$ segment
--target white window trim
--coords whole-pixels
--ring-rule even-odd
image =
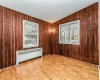
[[[76,20],[76,21],[69,22],[64,24],[60,24],[59,27],[59,44],[71,44],[80,45],[80,20]],[[79,30],[78,28],[79,32],[79,39],[78,43],[74,42],[71,42],[71,39],[70,42],[64,42],[60,41],[60,34],[61,32],[60,27],[66,25],[73,24],[71,23],[75,23],[78,22],[78,26]]]
[[[25,20],[23,20],[23,48],[27,48],[38,47],[39,45],[39,24],[37,24],[37,23]],[[37,44],[35,45],[25,45],[25,35],[24,31],[25,33],[24,28],[24,22],[28,22],[33,24],[36,25],[37,29]]]

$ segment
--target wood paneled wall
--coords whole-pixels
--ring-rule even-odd
[[[49,37],[48,28],[51,27],[51,24],[47,22],[43,21],[39,19],[34,18],[21,13],[15,11],[4,7],[2,6],[0,6],[0,68],[9,67],[7,66],[15,65],[16,61],[16,51],[19,50],[23,50],[23,39],[22,34],[23,36],[23,22],[21,21],[25,20],[23,19],[35,22],[39,24],[39,47],[42,47],[43,49],[43,54],[45,55],[50,53],[51,52],[50,45]]]
[[[59,54],[62,55],[76,59],[84,61],[89,62],[96,64],[98,64],[98,3],[96,3],[92,5],[73,14],[56,22],[53,24],[51,24],[42,20],[34,18],[16,11],[6,8],[2,6],[0,6],[0,68],[9,67],[7,66],[15,65],[16,61],[16,51],[19,50],[23,50],[23,45],[22,47],[23,41],[23,36],[22,38],[23,29],[23,25],[22,21],[25,20],[23,19],[35,22],[39,24],[39,47],[42,47],[43,49],[43,55],[45,55],[51,53],[51,46],[50,42],[51,42],[50,36],[51,34],[48,33],[48,29],[51,28],[51,29],[54,28],[56,29],[56,33],[54,34],[52,34],[52,44],[53,53]],[[75,45],[63,44],[59,44],[59,24],[61,24],[76,20],[77,20],[80,19],[80,45]]]
[[[53,51],[54,53],[62,55],[76,59],[88,62],[96,64],[98,64],[98,3],[94,3],[94,4],[89,6],[89,7],[83,9],[73,14],[58,21],[53,24],[53,26],[56,30],[56,32],[53,38],[53,45],[57,45],[55,46],[51,46],[53,47]],[[59,24],[67,23],[68,22],[74,21],[76,20],[80,20],[80,45],[76,45],[64,44],[59,44],[59,31],[58,33]]]

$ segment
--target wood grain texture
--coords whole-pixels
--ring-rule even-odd
[[[10,67],[0,70],[0,80],[99,80],[98,71],[98,66],[90,63],[88,63],[81,61],[66,57],[58,55],[45,55],[44,57],[40,58],[39,58],[25,62],[24,62],[20,64],[18,65],[20,66],[14,66]]]
[[[3,61],[3,15],[2,11],[3,13],[3,9],[4,8],[0,7],[0,68],[3,67],[3,63],[2,65]]]
[[[19,50],[23,50],[23,45],[22,47],[23,43],[23,20],[27,20],[38,23],[39,25],[39,47],[42,47],[43,49],[43,55],[49,54],[51,52],[49,40],[48,28],[51,27],[51,24],[42,20],[34,18],[29,16],[13,10],[7,8],[2,6],[0,6],[0,68],[2,68],[10,66],[15,64],[16,62],[16,51]]]
[[[22,35],[23,31],[23,27],[22,20],[27,20],[38,23],[39,25],[39,47],[42,47],[43,49],[43,55],[45,55],[51,53],[51,44],[50,33],[48,33],[48,29],[51,28],[51,29],[54,28],[56,29],[56,33],[52,35],[52,45],[53,53],[55,53],[69,57],[80,60],[93,63],[96,64],[98,64],[98,3],[96,3],[92,5],[73,14],[65,18],[58,21],[53,24],[51,24],[42,20],[34,18],[16,11],[6,8],[2,6],[0,6],[0,68],[2,68],[10,66],[15,64],[16,62],[16,51],[19,50],[23,50],[23,45],[22,47],[23,41],[23,37]],[[59,44],[58,34],[59,29],[58,28],[59,24],[61,24],[76,20],[78,20],[79,18],[81,22],[80,25],[81,25],[80,45],[65,45]]]
[[[98,64],[98,3],[95,3],[91,5],[90,6],[79,11],[73,14],[58,21],[53,24],[53,26],[56,30],[57,31],[55,35],[54,36],[53,41],[54,41],[53,43],[55,44],[52,44],[57,46],[55,47],[53,47],[53,51],[54,53],[62,55],[73,58],[84,61],[96,64]],[[58,30],[59,31],[58,27],[59,29],[59,24],[67,23],[68,22],[74,21],[76,20],[80,20],[80,45],[75,45],[63,44],[59,44],[59,33]]]

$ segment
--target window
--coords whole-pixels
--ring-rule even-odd
[[[75,21],[63,24],[59,25],[59,43],[62,44],[80,44],[80,20],[76,20],[78,21]]]
[[[25,20],[23,20],[23,48],[37,47],[39,46],[39,36],[38,38],[39,34],[39,25],[36,23]]]

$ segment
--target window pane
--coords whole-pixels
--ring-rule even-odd
[[[62,25],[61,27],[61,31],[66,31],[64,32],[69,31],[69,25]]]
[[[66,31],[65,34],[65,40],[68,41],[70,40],[70,31]]]
[[[78,22],[77,22],[70,24],[70,38],[71,42],[78,42],[79,40],[79,29]]]
[[[70,39],[70,34],[69,36],[70,30],[69,29],[69,25],[62,25],[60,29],[61,30],[60,34],[60,38],[61,42],[69,41]]]
[[[74,32],[74,40],[78,40],[77,41],[79,40],[79,32],[80,31],[76,30]]]
[[[61,42],[64,42],[65,40],[65,32],[62,31],[61,33],[61,37],[60,38]]]
[[[74,40],[74,31],[70,31],[70,40]]]
[[[78,30],[78,22],[74,23],[71,23],[70,26],[70,31]]]

